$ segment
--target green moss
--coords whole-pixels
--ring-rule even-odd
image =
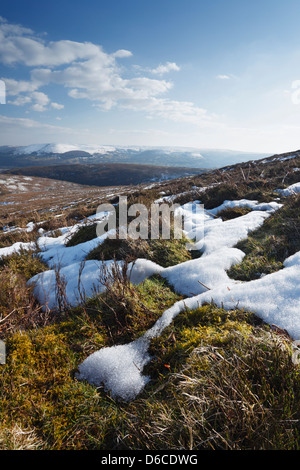
[[[6,424],[6,428],[11,429],[17,422],[21,429],[30,428],[38,433],[40,442],[39,447],[46,449],[85,449],[102,448],[107,433],[114,420],[118,420],[117,410],[110,400],[102,397],[93,387],[75,380],[74,371],[81,357],[73,351],[66,335],[60,332],[58,325],[34,331],[15,335],[7,342],[8,356],[7,364],[2,371],[2,379],[0,411],[1,422]]]
[[[115,318],[108,319],[112,312],[100,298],[89,301],[83,308],[73,308],[58,322],[50,326],[14,334],[7,341],[7,364],[2,367],[2,375],[0,413],[0,419],[7,429],[12,429],[15,422],[22,428],[29,428],[38,432],[41,448],[46,449],[109,449],[117,446],[116,435],[124,426],[128,417],[120,405],[115,404],[108,395],[98,391],[92,386],[76,380],[75,375],[77,367],[88,355],[102,347],[134,339],[144,332],[161,315],[162,311],[176,301],[178,297],[169,288],[163,279],[155,277],[138,286],[134,295],[129,299],[136,307],[129,313],[128,326],[120,335],[113,329]],[[110,307],[117,308],[112,303]],[[112,332],[115,336],[112,342]]]
[[[18,253],[15,253],[6,257],[2,258],[0,261],[0,267],[5,267],[10,270],[13,274],[18,275],[22,275],[22,277],[28,280],[35,275],[47,269],[46,265],[42,262],[37,252],[30,250],[22,250]]]
[[[159,339],[153,341],[152,350],[153,353],[158,359],[160,365],[169,364],[172,371],[178,371],[192,350],[203,343],[215,346],[220,346],[230,343],[232,334],[234,335],[237,331],[244,335],[250,334],[257,325],[262,325],[262,322],[253,314],[239,309],[230,311],[218,308],[212,304],[208,304],[200,308],[192,311],[187,310],[179,315],[168,329],[165,335],[173,340],[169,341],[162,341]],[[161,372],[165,370],[157,366],[157,362],[154,367]]]

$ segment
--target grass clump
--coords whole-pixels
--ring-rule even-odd
[[[201,196],[201,201],[204,205],[206,209],[211,209],[217,207],[222,204],[226,200],[232,200],[239,199],[242,189],[241,187],[234,183],[224,183],[224,184],[207,189]]]
[[[23,250],[19,253],[15,253],[2,259],[0,263],[0,281],[1,285],[0,294],[0,336],[3,337],[10,332],[14,331],[19,328],[30,327],[45,323],[45,318],[40,307],[33,295],[33,288],[27,285],[27,281],[36,274],[46,269],[46,267],[41,261],[35,252]]]
[[[248,281],[260,278],[262,274],[270,274],[283,268],[283,260],[287,256],[281,255],[280,257],[280,252],[287,253],[283,238],[265,234],[266,235],[261,236],[250,235],[247,240],[238,243],[237,247],[247,254],[246,255],[240,264],[232,266],[227,272],[230,277],[237,280]]]
[[[97,237],[96,230],[97,224],[85,224],[76,231],[70,238],[66,244],[67,247],[75,246],[82,243],[89,241]]]
[[[115,238],[117,239],[105,239],[104,242],[90,252],[86,259],[89,260],[93,259],[100,260],[109,260],[113,259],[120,260],[134,261],[139,258],[144,258],[152,261],[164,267],[172,266],[185,261],[192,259],[192,253],[187,249],[188,240],[184,237],[180,239],[170,238],[169,240],[161,239],[153,239],[145,240],[141,239],[135,240],[129,237],[125,239]]]
[[[132,285],[129,280],[127,275],[128,269],[127,263],[122,267],[116,265],[109,271],[104,272],[101,277],[101,282],[105,289],[103,293],[88,301],[84,308],[87,313],[91,311],[96,311],[100,312],[101,320],[97,320],[102,326],[110,339],[109,344],[118,344],[127,342],[137,338],[152,326],[162,313],[166,309],[182,298],[181,296],[175,293],[164,279],[159,276],[155,275],[148,278],[138,285]]]
[[[263,274],[269,274],[283,268],[283,263],[285,259],[300,250],[300,215],[299,211],[300,203],[300,196],[294,196],[286,199],[284,205],[270,216],[259,229],[253,231],[247,239],[238,243],[236,247],[242,250],[246,255],[241,263],[230,268],[228,274],[231,278],[240,280],[247,281],[259,278]]]
[[[228,208],[221,210],[223,211],[218,212],[218,217],[221,217],[223,221],[230,220],[247,214],[253,210],[251,208],[243,207],[234,207],[232,208]]]
[[[86,259],[89,260],[110,260],[114,259],[119,260],[128,260],[129,262],[133,261],[138,258],[149,258],[149,245],[147,241],[142,239],[136,240],[130,238],[124,239],[118,237],[114,239],[110,238],[106,238],[101,244],[92,250],[91,250]]]

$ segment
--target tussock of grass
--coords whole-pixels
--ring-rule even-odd
[[[245,240],[237,244],[237,248],[241,249],[246,255],[241,263],[232,267],[227,273],[231,278],[247,281],[258,278],[262,274],[268,274],[277,271],[283,267],[283,261],[289,256],[300,250],[300,217],[299,213],[300,201],[300,196],[293,196],[286,199],[283,207],[272,214],[264,223],[260,228],[255,231]]]
[[[224,209],[218,213],[218,217],[222,218],[223,221],[232,219],[245,215],[250,212],[251,212],[251,209],[246,207],[234,207],[232,208],[228,208]]]
[[[14,424],[10,429],[5,426],[0,426],[0,446],[1,450],[15,450],[19,451],[26,450],[41,450],[42,446],[42,441],[39,439],[34,430],[30,429],[23,429],[16,424]]]
[[[164,267],[172,266],[185,261],[192,259],[192,254],[187,248],[188,241],[185,237],[178,239],[162,240],[164,239],[134,240],[129,237],[126,239],[122,239],[118,238],[114,239],[105,238],[104,242],[90,252],[86,259],[107,260],[115,259],[120,260],[125,259],[130,262],[140,258],[148,259]]]
[[[33,327],[40,324],[44,324],[46,319],[39,305],[33,295],[33,289],[26,284],[29,279],[36,274],[47,269],[33,251],[22,251],[18,254],[13,254],[2,259],[0,265],[0,282],[1,286],[0,293],[0,337],[4,337],[10,332],[16,331],[19,328]]]
[[[86,259],[89,260],[93,259],[98,260],[111,260],[111,259],[132,261],[138,258],[147,258],[149,255],[149,243],[145,240],[134,240],[128,237],[127,239],[119,239],[121,238],[112,239],[108,238],[104,240],[104,242],[94,249],[89,253]]]
[[[95,224],[86,224],[78,229],[72,236],[68,241],[65,246],[75,246],[79,244],[93,239],[96,238],[97,234],[96,233],[96,229],[97,225]]]
[[[299,398],[299,376],[291,362],[288,352],[283,350],[278,342],[259,335],[246,337],[239,335],[236,331],[232,334],[230,348],[202,345],[193,349],[188,358],[185,368],[176,374],[172,375],[164,392],[173,398],[164,402],[163,411],[155,423],[158,428],[164,427],[163,436],[166,442],[164,449],[174,445],[174,441],[186,449],[229,450],[297,449],[299,437],[298,419],[299,413],[297,402]],[[151,427],[152,420],[148,423]]]
[[[270,202],[274,197],[273,191],[271,187],[263,181],[256,181],[255,183],[249,182],[241,182],[239,177],[234,177],[232,181],[221,184],[220,185],[211,187],[201,194],[201,201],[208,210],[219,206],[226,200],[236,200],[241,199],[258,200],[258,202]]]
[[[2,248],[10,246],[17,242],[21,242],[26,243],[31,242],[35,242],[37,238],[37,231],[35,228],[34,230],[30,232],[22,231],[16,231],[4,233],[1,234],[0,239],[0,248]]]
[[[101,281],[105,287],[104,293],[87,302],[84,308],[88,316],[91,311],[98,311],[101,317],[98,321],[102,326],[106,332],[111,344],[116,344],[125,343],[138,337],[152,327],[155,322],[160,316],[165,309],[169,307],[182,298],[180,295],[174,293],[166,281],[159,276],[153,276],[136,286],[132,285],[128,280],[126,275],[127,265],[122,268],[116,265],[111,272],[104,273]]]

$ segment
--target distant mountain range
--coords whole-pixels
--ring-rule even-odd
[[[270,154],[262,153],[256,153],[222,149],[207,149],[172,147],[142,147],[132,146],[124,147],[85,145],[72,145],[56,143],[57,144],[37,144],[26,146],[0,146],[0,168],[4,169],[39,166],[66,165],[72,164],[123,163],[172,167],[178,167],[206,169],[220,168],[229,165],[247,161],[260,159],[270,156]]]

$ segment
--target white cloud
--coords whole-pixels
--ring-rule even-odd
[[[41,92],[33,92],[31,95],[31,97],[35,103],[32,105],[32,109],[35,111],[42,112],[46,111],[47,107],[50,102],[50,100],[48,96],[45,93]]]
[[[27,66],[57,66],[70,63],[77,60],[83,59],[98,58],[102,59],[107,57],[100,46],[88,42],[82,43],[66,40],[46,43],[41,39],[35,36],[31,30],[18,25],[14,25],[4,22],[0,23],[0,60],[6,64],[23,64]],[[116,54],[125,57],[125,51],[117,51]]]
[[[50,83],[60,84],[69,89],[68,95],[75,99],[87,99],[102,107],[104,109],[110,109],[117,104],[125,100],[132,100],[136,102],[142,99],[148,99],[165,93],[171,89],[173,85],[170,81],[153,79],[145,77],[138,77],[130,79],[124,79],[120,74],[115,64],[99,64],[99,61],[90,60],[83,62],[77,62],[61,70],[51,70],[50,68],[36,69],[32,70],[32,78],[34,82],[46,85]]]
[[[19,95],[16,99],[12,101],[13,100],[8,100],[8,104],[11,104],[17,106],[24,106],[24,105],[29,103],[33,100],[28,96]]]
[[[132,56],[132,52],[127,50],[122,49],[120,50],[119,50],[112,54],[113,57],[118,58],[125,58],[130,57]]]
[[[60,110],[64,108],[64,105],[54,102],[52,102],[51,105],[51,107],[57,110]]]
[[[188,123],[200,126],[218,126],[218,117],[215,115],[211,115],[204,109],[196,106],[191,102],[187,102],[172,100],[164,98],[151,98],[151,99],[136,101],[135,100],[124,102],[123,107],[137,111],[143,110],[149,117],[158,117],[176,122]]]
[[[217,79],[224,80],[229,80],[230,78],[230,76],[229,75],[225,75],[224,73],[224,75],[220,74],[222,75],[218,75],[217,78]]]
[[[33,81],[32,82],[28,81],[20,80],[18,81],[14,79],[8,78],[2,78],[6,85],[6,90],[8,95],[15,96],[19,95],[21,93],[32,92],[37,90],[39,86],[39,84]]]
[[[160,65],[156,68],[151,70],[151,73],[160,75],[171,72],[172,71],[179,71],[180,69],[180,68],[176,63],[172,62],[167,62],[166,64],[162,64]]]

